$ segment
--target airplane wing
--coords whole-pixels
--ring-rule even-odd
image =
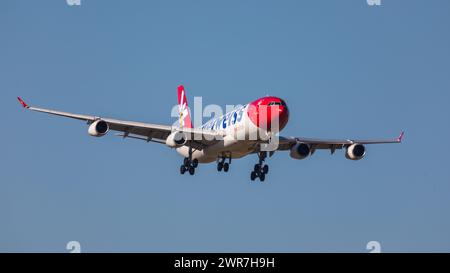
[[[166,139],[172,132],[177,131],[187,134],[189,140],[186,145],[200,150],[207,146],[216,143],[223,136],[218,133],[209,131],[207,132],[199,129],[183,128],[178,128],[166,125],[162,125],[113,119],[109,118],[102,118],[97,116],[78,114],[47,109],[29,106],[18,96],[19,101],[24,108],[29,110],[80,120],[84,121],[90,124],[98,120],[104,120],[108,125],[110,130],[122,132],[117,136],[127,137],[144,140],[148,142],[150,141],[160,143],[165,143]]]
[[[294,137],[279,137],[279,145],[277,150],[288,150],[297,143],[301,143],[310,144],[312,151],[319,149],[329,149],[333,152],[337,149],[341,149],[349,146],[353,144],[378,144],[397,143],[401,143],[404,133],[402,131],[398,138],[390,139],[379,139],[369,140],[347,139],[318,139],[314,138]]]

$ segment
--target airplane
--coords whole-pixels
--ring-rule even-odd
[[[277,151],[289,151],[292,158],[300,160],[313,155],[316,150],[329,150],[333,155],[337,149],[345,149],[345,157],[350,160],[361,160],[366,154],[365,145],[374,144],[401,143],[404,135],[403,130],[398,138],[392,139],[366,140],[348,139],[322,139],[299,137],[283,137],[278,135],[287,125],[289,118],[289,110],[285,101],[280,98],[273,96],[262,97],[247,104],[240,106],[221,116],[213,118],[198,128],[193,127],[189,110],[184,85],[179,85],[178,90],[179,126],[154,124],[120,120],[89,115],[77,114],[29,106],[18,96],[19,102],[25,109],[60,116],[81,120],[88,123],[88,134],[95,137],[102,137],[110,131],[118,131],[117,136],[159,143],[174,149],[184,158],[179,170],[182,175],[187,172],[192,176],[200,163],[207,163],[216,162],[218,171],[228,172],[232,160],[254,154],[258,155],[258,160],[250,174],[251,182],[258,178],[262,183],[269,171],[269,167],[264,161],[271,156]],[[274,149],[264,149],[264,145],[269,145],[274,138],[276,144]]]

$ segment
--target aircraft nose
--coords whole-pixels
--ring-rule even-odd
[[[250,103],[248,108],[247,113],[252,123],[258,127],[262,129],[274,132],[278,132],[282,130],[286,125],[288,121],[289,116],[289,112],[288,108],[286,104],[282,99],[275,97],[264,97]]]
[[[276,106],[271,109],[270,117],[270,121],[268,125],[268,128],[273,128],[271,129],[277,131],[281,131],[286,125],[288,121],[289,115],[289,111],[287,107],[287,106],[282,105],[284,106]],[[276,126],[278,123],[278,130],[277,130]]]

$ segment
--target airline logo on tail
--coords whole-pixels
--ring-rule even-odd
[[[178,87],[178,96],[179,112],[179,116],[180,128],[193,128],[190,115],[186,98],[186,95],[183,84]]]

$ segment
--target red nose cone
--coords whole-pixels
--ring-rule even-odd
[[[275,97],[265,97],[257,100],[249,104],[248,110],[247,112],[249,117],[253,124],[260,128],[264,129],[268,131],[277,132],[281,131],[286,125],[288,121],[289,117],[289,112],[288,108],[286,104],[282,99]]]

